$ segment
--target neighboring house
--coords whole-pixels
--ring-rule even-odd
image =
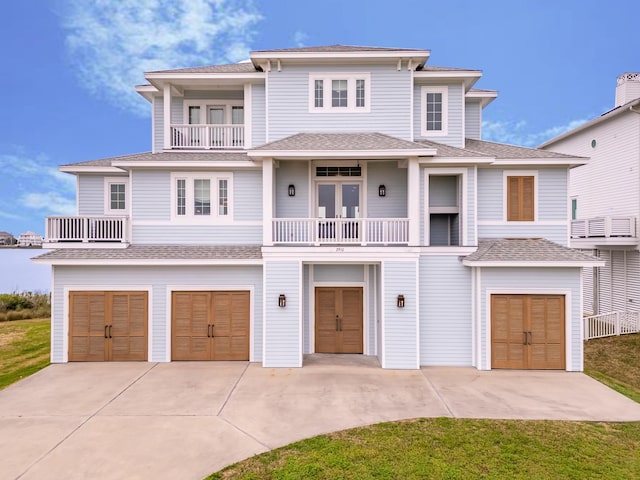
[[[152,152],[61,166],[61,170],[78,176],[78,216],[47,218],[46,246],[55,249],[35,261],[52,265],[52,362],[120,360],[249,360],[270,367],[301,367],[308,353],[350,353],[377,356],[383,368],[414,369],[426,365],[582,370],[581,269],[602,263],[591,256],[569,249],[568,169],[587,160],[574,156],[481,141],[482,111],[498,93],[472,88],[481,75],[480,70],[427,66],[428,50],[339,46],[253,51],[248,62],[145,73],[149,84],[137,87],[152,109]]]
[[[19,247],[25,247],[42,246],[43,242],[43,237],[36,233],[31,231],[27,231],[27,232],[20,234],[17,243]]]
[[[640,311],[640,259],[638,231],[638,219],[640,215],[640,73],[626,73],[618,76],[615,98],[615,108],[578,127],[543,144],[540,148],[592,158],[588,164],[571,169],[569,190],[572,212],[571,246],[595,255],[607,263],[604,267],[584,270],[584,314],[603,314],[615,311]]]
[[[12,234],[8,232],[2,231],[0,231],[0,245],[4,245],[5,246],[10,245],[14,245],[16,242],[16,240]]]

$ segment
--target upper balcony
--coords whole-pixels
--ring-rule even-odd
[[[126,248],[129,244],[129,217],[101,216],[57,216],[46,218],[44,248]]]
[[[605,216],[571,221],[571,245],[575,248],[594,248],[597,246],[629,246],[638,244],[636,218],[632,216]]]
[[[217,124],[213,125],[175,124],[170,125],[170,149],[177,149],[215,150],[226,149],[241,149],[245,147],[245,127],[241,124]]]

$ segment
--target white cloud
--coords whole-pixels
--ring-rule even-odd
[[[575,128],[589,120],[586,118],[582,119],[573,120],[564,125],[554,126],[538,132],[530,132],[526,121],[483,121],[482,125],[483,139],[497,142],[530,147],[535,147],[555,137]]]
[[[66,31],[66,42],[69,55],[85,88],[124,109],[143,115],[149,115],[148,105],[134,90],[134,86],[144,82],[143,73],[147,71],[238,61],[248,57],[249,45],[256,31],[256,25],[263,18],[250,0],[68,0],[63,25]]]
[[[20,204],[32,209],[36,209],[44,214],[59,215],[75,215],[76,211],[75,199],[64,196],[57,192],[48,191],[50,192],[38,193],[26,193],[21,196],[20,200]]]
[[[302,31],[299,30],[294,33],[293,38],[293,42],[294,46],[299,48],[307,46],[306,45],[306,43],[309,38],[308,34]]]

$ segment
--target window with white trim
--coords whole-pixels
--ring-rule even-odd
[[[444,136],[448,134],[448,87],[443,87],[423,86],[421,89],[421,136]]]
[[[345,112],[349,113],[370,111],[370,73],[326,73],[324,74],[309,74],[309,111],[321,113],[336,112]]]
[[[534,170],[529,171],[521,170],[517,170],[507,171],[503,171],[504,207],[504,219],[508,222],[534,222],[538,220],[538,172]]]
[[[124,177],[108,177],[104,179],[105,189],[105,196],[104,205],[105,214],[110,215],[127,215],[128,209],[128,178]]]
[[[211,221],[231,221],[231,205],[230,201],[231,195],[232,173],[172,173],[172,218],[180,220]]]

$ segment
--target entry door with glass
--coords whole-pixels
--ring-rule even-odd
[[[360,229],[359,220],[347,220],[360,218],[360,184],[354,183],[318,183],[317,188],[317,216],[321,219],[327,219],[318,222],[318,234],[319,240],[350,243],[359,241]]]

